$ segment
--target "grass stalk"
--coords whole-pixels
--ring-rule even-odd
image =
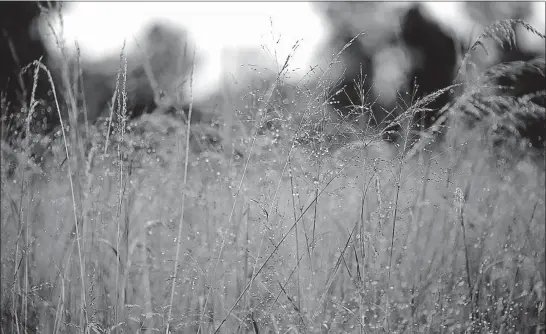
[[[182,241],[182,233],[184,224],[184,220],[186,193],[182,191],[181,202],[181,216],[178,227],[178,235],[176,241],[176,252],[173,270],[171,291],[168,309],[167,324],[165,333],[168,334],[172,315],[172,308],[176,286],[176,283],[178,271],[178,264],[180,260],[180,252]],[[190,77],[190,104],[188,114],[187,126],[185,142],[185,149],[184,170],[183,185],[187,186],[188,174],[189,156],[191,125],[191,120],[193,109],[193,103],[192,92],[195,57],[195,50],[191,61],[192,67]]]

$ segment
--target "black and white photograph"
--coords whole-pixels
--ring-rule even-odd
[[[196,1],[0,1],[0,334],[56,333],[255,333],[473,333],[546,334],[546,7],[545,2],[315,1]]]

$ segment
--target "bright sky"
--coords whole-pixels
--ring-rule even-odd
[[[198,48],[198,55],[206,57],[207,66],[203,75],[217,79],[222,66],[222,51],[226,49],[259,48],[263,46],[277,53],[278,62],[282,63],[291,52],[295,43],[300,40],[299,47],[290,63],[291,68],[308,68],[318,44],[323,41],[326,33],[323,22],[309,3],[298,2],[117,2],[82,2],[78,3],[68,3],[64,13],[64,35],[68,47],[73,46],[76,39],[79,44],[82,55],[88,60],[99,60],[106,56],[118,57],[124,40],[126,38],[128,50],[135,49],[135,38],[142,36],[145,28],[154,22],[169,23],[179,27],[183,27],[189,31]],[[204,87],[211,84],[203,83]]]
[[[133,37],[138,37],[145,27],[155,21],[167,22],[184,27],[189,30],[200,47],[210,52],[230,46],[237,47],[250,47],[265,44],[273,48],[272,32],[281,39],[275,48],[283,60],[297,40],[303,39],[301,54],[305,54],[305,47],[312,48],[324,38],[325,25],[309,3],[300,2],[124,2],[71,2],[64,12],[64,33],[69,45],[73,45],[72,41],[78,39],[83,52],[89,59],[102,57],[106,54],[117,55],[125,38],[130,43]],[[458,33],[467,34],[473,27],[463,10],[464,3],[459,2],[424,2],[425,8],[442,23],[456,29]],[[546,11],[545,2],[533,2],[535,16],[529,20],[539,31],[544,32]],[[302,63],[308,60],[302,55]],[[270,17],[273,22],[273,30],[270,23]]]
[[[206,66],[198,70],[194,85],[197,95],[209,93],[217,87],[221,79],[221,73],[227,70],[224,50],[251,48],[258,50],[263,46],[277,53],[277,61],[282,65],[298,39],[300,45],[289,65],[291,71],[297,68],[301,68],[300,72],[294,72],[294,79],[298,81],[298,75],[304,75],[311,65],[316,65],[321,44],[328,38],[327,25],[311,4],[302,2],[108,2],[73,2],[65,4],[64,19],[64,35],[70,48],[77,39],[85,60],[99,60],[105,57],[118,57],[124,40],[126,38],[129,51],[135,48],[135,38],[140,38],[148,26],[155,22],[169,23],[187,29],[197,45],[198,55],[205,58]],[[424,2],[425,8],[441,23],[455,30],[458,34],[467,36],[475,27],[462,10],[463,2]],[[545,2],[533,2],[535,15],[529,22],[544,33]],[[270,65],[271,55],[264,53],[261,59],[252,60],[259,66]],[[231,66],[240,66],[242,62],[238,59],[229,59]],[[408,6],[405,1],[397,6]],[[53,45],[52,52],[57,49]]]
[[[65,37],[69,40],[73,40],[77,37],[84,42],[82,46],[94,50],[102,49],[117,53],[123,39],[138,35],[146,25],[155,21],[166,22],[185,27],[190,30],[199,44],[207,49],[221,45],[249,46],[265,42],[264,37],[269,37],[271,29],[269,17],[273,20],[275,29],[290,41],[305,37],[309,38],[320,31],[320,22],[307,3],[297,2],[157,2],[82,2],[73,4],[64,14]],[[286,42],[280,47],[286,47]]]

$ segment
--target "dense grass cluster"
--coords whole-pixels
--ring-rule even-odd
[[[289,87],[283,83],[283,71],[260,87],[230,99],[232,113],[224,111],[212,124],[186,122],[192,114],[163,111],[128,120],[127,115],[126,69],[122,56],[110,115],[94,124],[77,124],[76,104],[67,92],[68,120],[52,138],[37,138],[29,132],[14,146],[2,145],[1,243],[2,331],[6,333],[108,333],[112,332],[245,333],[340,333],[544,333],[545,328],[545,191],[544,152],[533,152],[518,131],[492,131],[498,128],[517,130],[517,115],[535,114],[544,118],[545,108],[528,99],[512,99],[484,88],[486,73],[456,85],[461,92],[430,131],[417,134],[413,116],[443,91],[405,105],[405,112],[396,119],[404,130],[402,140],[394,146],[383,141],[385,128],[357,127],[331,115],[327,95],[334,80],[325,68],[314,86]],[[485,101],[479,115],[469,121],[468,116],[478,109],[476,101]],[[32,114],[33,100],[22,113]],[[515,65],[495,71],[515,71]],[[28,159],[34,153],[41,161]]]

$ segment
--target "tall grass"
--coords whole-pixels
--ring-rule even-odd
[[[426,136],[410,150],[413,129],[412,116],[443,90],[407,106],[406,111],[395,120],[405,127],[403,142],[397,146],[381,141],[384,129],[357,128],[328,115],[328,93],[336,79],[329,66],[321,70],[316,86],[287,87],[284,82],[286,63],[265,87],[234,98],[232,128],[217,130],[231,135],[231,145],[242,153],[242,159],[202,140],[202,129],[177,115],[161,112],[127,120],[127,65],[122,53],[110,116],[82,131],[62,126],[61,137],[54,138],[41,169],[20,153],[2,154],[2,167],[10,158],[19,161],[11,177],[2,169],[1,200],[2,284],[2,331],[8,333],[110,332],[255,333],[315,332],[540,333],[546,329],[544,305],[545,285],[545,222],[544,166],[525,153],[499,167],[499,156],[483,130],[491,125],[485,116],[479,126],[467,127],[459,107],[472,105],[463,94],[456,105],[445,109],[450,116],[443,141],[432,146],[422,144]],[[529,102],[514,105],[513,113],[525,113],[530,108],[545,113]],[[69,108],[76,108],[74,93],[67,96]],[[63,86],[69,88],[75,83],[65,76]],[[31,133],[19,149],[28,150]],[[465,92],[473,88],[472,83],[462,83]]]

